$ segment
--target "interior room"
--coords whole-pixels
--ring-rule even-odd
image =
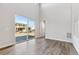
[[[1,15],[0,20],[0,55],[78,55],[79,53],[79,3],[0,3],[0,17]]]

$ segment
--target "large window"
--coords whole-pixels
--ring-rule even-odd
[[[22,16],[16,16],[15,23],[16,21],[15,25],[16,31],[15,36],[16,34],[16,42],[18,43],[26,41],[31,39],[35,37],[35,21],[26,17]]]

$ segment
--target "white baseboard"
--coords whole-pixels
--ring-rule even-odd
[[[38,38],[44,38],[46,36],[37,36],[39,37],[35,37]]]
[[[46,39],[55,40],[64,42],[73,43],[71,41],[63,40],[58,39],[54,38],[44,38]]]
[[[78,41],[76,40],[79,40],[77,37],[73,36],[73,45],[75,48],[78,54],[79,54],[79,43],[77,44]],[[75,40],[75,41],[74,42],[74,40]]]
[[[9,43],[11,44],[7,44],[5,45],[0,47],[0,49],[13,45],[17,44],[15,43]]]

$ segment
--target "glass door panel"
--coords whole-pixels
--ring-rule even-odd
[[[15,26],[16,30],[15,34],[16,38],[16,43],[21,43],[29,40],[34,38],[35,36],[35,21],[26,17],[22,16],[16,16],[15,19]]]
[[[28,19],[25,18],[27,17],[21,16],[16,16],[15,23],[16,21],[15,25],[16,29],[16,34],[15,32],[16,38],[16,43],[20,43],[26,41],[28,36],[28,30],[27,32],[28,28]]]
[[[30,19],[29,18],[28,29],[28,39],[33,39],[35,36],[35,21]]]

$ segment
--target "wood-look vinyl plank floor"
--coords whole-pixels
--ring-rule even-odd
[[[71,43],[64,42],[52,40],[41,38],[39,39],[34,39],[18,44],[16,44],[16,45],[6,49],[0,51],[0,54],[3,55],[78,55],[78,54],[75,49]]]

